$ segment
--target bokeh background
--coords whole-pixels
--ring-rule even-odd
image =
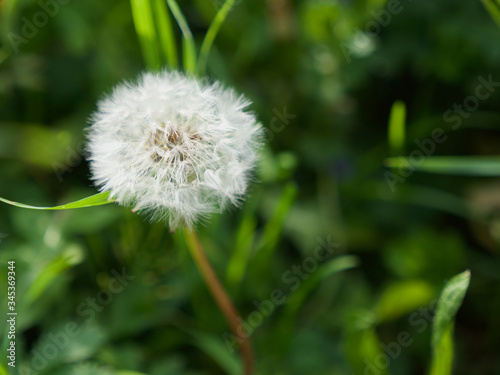
[[[268,131],[262,161],[244,208],[216,215],[198,228],[207,253],[241,313],[257,354],[257,374],[425,374],[431,365],[431,312],[444,283],[467,268],[471,271],[471,284],[455,320],[455,375],[500,374],[500,179],[500,171],[481,174],[481,164],[464,165],[454,158],[434,173],[386,168],[387,157],[411,154],[437,128],[443,129],[447,140],[433,145],[432,156],[497,156],[500,149],[499,86],[491,85],[488,97],[452,121],[443,116],[476,92],[482,80],[500,82],[500,29],[486,9],[500,12],[493,1],[371,0],[237,0],[216,40],[208,62],[207,75],[237,89],[253,100],[252,108]],[[1,204],[0,209],[0,311],[7,307],[7,260],[16,260],[17,286],[17,368],[7,370],[6,334],[1,337],[0,374],[117,374],[125,375],[238,374],[238,356],[224,336],[228,329],[191,260],[182,237],[169,231],[164,223],[152,223],[124,208],[112,205],[68,211],[32,211]],[[56,205],[94,194],[84,151],[84,130],[97,102],[120,81],[133,78],[146,68],[128,1],[0,0],[1,35],[0,64],[0,196],[27,204]],[[222,0],[178,1],[199,46]],[[388,140],[389,118],[394,103],[406,108],[406,138],[393,148]],[[325,261],[314,258],[318,247],[331,245],[332,253]],[[267,303],[275,290],[283,294],[282,304]],[[388,184],[388,171],[399,177]],[[7,326],[3,317],[0,323],[2,335]],[[34,21],[45,26],[30,28]]]

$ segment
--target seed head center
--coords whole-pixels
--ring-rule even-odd
[[[200,139],[198,135],[190,131],[181,131],[176,128],[169,128],[165,126],[156,128],[151,134],[149,139],[148,146],[151,152],[150,158],[157,163],[162,162],[172,163],[181,162],[187,159],[189,150],[192,150],[195,145]]]

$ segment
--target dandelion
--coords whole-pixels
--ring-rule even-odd
[[[262,128],[253,114],[245,111],[250,102],[242,96],[237,96],[233,90],[224,88],[218,83],[209,84],[177,73],[162,72],[158,74],[144,73],[136,83],[125,83],[118,86],[109,97],[98,103],[98,111],[92,116],[92,123],[87,132],[88,140],[87,148],[93,180],[102,192],[68,204],[51,207],[32,206],[0,198],[2,202],[20,207],[40,210],[60,210],[93,206],[110,203],[108,197],[123,205],[132,206],[134,211],[148,212],[155,219],[168,219],[172,231],[182,226],[190,253],[216,303],[226,319],[239,343],[245,375],[251,375],[253,370],[253,350],[248,336],[239,336],[241,318],[210,263],[196,232],[193,227],[198,220],[229,205],[238,205],[244,197],[252,169],[255,165],[262,136]]]
[[[163,72],[158,74],[144,73],[136,83],[124,83],[115,88],[111,95],[98,103],[98,110],[92,117],[92,124],[88,129],[88,149],[92,178],[101,191],[110,191],[110,197],[120,204],[133,207],[134,211],[146,212],[155,220],[168,219],[170,227],[174,229],[183,226],[190,228],[199,220],[214,212],[221,211],[229,205],[238,205],[244,197],[252,169],[255,165],[262,132],[262,128],[252,113],[245,111],[250,101],[217,83],[209,84],[177,73]]]

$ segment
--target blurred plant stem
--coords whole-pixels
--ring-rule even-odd
[[[249,340],[245,337],[240,337],[238,333],[239,321],[239,315],[234,306],[230,298],[219,280],[206,255],[202,245],[196,232],[189,229],[184,229],[184,233],[189,250],[197,267],[216,302],[231,328],[235,336],[239,338],[240,346],[240,350],[244,365],[244,374],[249,375],[252,373],[253,363],[253,351]]]

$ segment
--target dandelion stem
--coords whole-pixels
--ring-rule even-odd
[[[238,334],[239,322],[239,315],[232,303],[230,298],[219,280],[208,259],[196,232],[188,229],[184,229],[184,234],[191,254],[197,267],[202,275],[212,295],[231,328],[234,335],[240,339],[240,350],[244,365],[244,374],[249,375],[252,373],[253,361],[253,353],[250,342],[246,337],[242,337]]]

